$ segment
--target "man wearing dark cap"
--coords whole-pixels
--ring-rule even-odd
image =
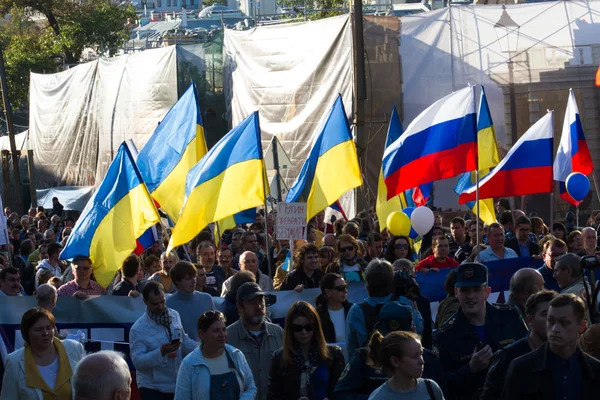
[[[374,368],[368,365],[368,347],[358,348],[352,356],[337,384],[331,400],[345,400],[349,399],[358,400],[367,400],[371,393],[385,382],[389,377],[379,368]],[[384,336],[391,332],[398,331],[406,331],[415,332],[416,328],[413,324],[412,308],[397,302],[390,302],[382,307],[379,316],[379,321],[374,327]],[[446,382],[441,362],[433,352],[425,348],[423,350],[424,369],[422,377],[433,380],[438,384],[444,393],[446,392]]]
[[[266,311],[265,294],[259,285],[253,282],[246,282],[237,291],[236,306],[241,319],[227,327],[227,343],[242,351],[251,369],[258,391],[256,400],[266,400],[268,396],[269,374],[272,356],[275,351],[282,347],[283,339],[283,329],[278,325],[265,321]]]
[[[493,305],[487,302],[491,289],[488,285],[488,268],[478,263],[461,264],[457,269],[457,281],[455,285],[455,293],[460,305],[456,314],[446,321],[434,335],[434,348],[438,353],[446,374],[450,398],[459,400],[477,398],[482,389],[490,362],[494,352],[526,336],[528,330],[515,307],[507,305]]]

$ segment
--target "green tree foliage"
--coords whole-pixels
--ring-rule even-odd
[[[135,11],[131,5],[123,6],[111,5],[105,0],[0,0],[0,13],[6,16],[0,23],[0,38],[3,47],[11,100],[15,108],[26,106],[29,87],[29,72],[46,73],[55,72],[63,65],[73,65],[78,63],[85,48],[89,48],[98,53],[113,55],[129,37],[128,23],[134,23]]]

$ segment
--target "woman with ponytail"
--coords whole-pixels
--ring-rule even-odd
[[[421,378],[424,366],[423,349],[419,336],[413,332],[399,331],[394,331],[384,337],[376,330],[371,338],[369,345],[369,361],[373,367],[381,368],[390,378],[369,396],[369,400],[399,400],[403,399],[420,400],[443,400],[444,396],[439,386],[432,380]]]

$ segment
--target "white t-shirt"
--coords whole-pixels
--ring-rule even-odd
[[[206,363],[210,371],[210,375],[221,375],[230,372],[230,370],[225,350],[222,355],[216,358],[205,358]]]
[[[334,326],[336,336],[335,339],[336,343],[346,343],[346,320],[344,308],[343,307],[338,310],[332,310],[328,309],[329,316]]]
[[[53,390],[54,390],[56,382],[59,369],[59,359],[58,354],[55,359],[50,365],[44,366],[37,365],[38,371],[39,369],[40,374],[48,386]]]

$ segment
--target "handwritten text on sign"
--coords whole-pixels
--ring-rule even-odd
[[[278,240],[295,240],[306,239],[306,203],[287,203],[279,202],[277,206],[276,235]]]

